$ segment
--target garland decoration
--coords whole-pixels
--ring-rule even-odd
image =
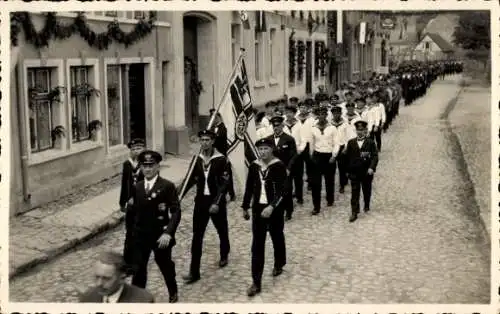
[[[297,78],[298,82],[303,80],[304,69],[305,63],[305,53],[306,47],[303,41],[298,41],[297,44],[297,66],[298,64]]]
[[[296,45],[295,40],[291,39],[289,39],[289,48],[288,46],[289,54],[289,82],[294,84],[295,80],[295,68],[297,52],[296,49]]]
[[[32,44],[37,48],[48,47],[50,39],[63,40],[68,38],[75,34],[79,35],[87,42],[89,46],[101,50],[107,50],[112,41],[122,44],[127,48],[149,35],[152,31],[157,16],[155,11],[149,11],[149,18],[145,19],[140,19],[130,32],[126,32],[122,31],[117,20],[110,23],[107,30],[101,33],[97,33],[90,29],[85,16],[83,12],[79,12],[71,24],[63,24],[58,21],[54,12],[48,12],[45,17],[45,23],[43,27],[40,31],[36,30],[29,12],[19,12],[11,13],[11,45],[17,46],[19,33],[23,30],[27,42]]]

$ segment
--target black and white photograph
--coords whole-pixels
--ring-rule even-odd
[[[430,304],[491,304],[492,241],[492,109],[492,48],[491,22],[499,17],[491,10],[426,10],[374,9],[308,10],[306,4],[287,11],[220,10],[148,11],[50,11],[50,2],[45,12],[10,10],[10,68],[4,72],[10,82],[9,99],[9,147],[3,146],[9,165],[9,303],[131,303]],[[135,7],[148,10],[147,3]]]

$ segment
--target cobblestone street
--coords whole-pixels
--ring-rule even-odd
[[[192,223],[193,191],[183,202],[183,217],[177,233],[177,245],[173,251],[179,285],[179,302],[188,303],[244,302],[273,303],[490,303],[490,249],[477,218],[469,212],[468,188],[456,156],[457,149],[449,139],[449,129],[442,115],[448,104],[459,93],[458,76],[452,76],[445,81],[436,81],[425,96],[412,105],[400,108],[400,114],[383,138],[379,166],[375,175],[372,209],[369,214],[362,214],[355,223],[348,223],[350,211],[350,187],[344,195],[336,193],[335,207],[324,207],[318,216],[310,216],[312,207],[310,195],[305,198],[305,205],[296,207],[294,217],[285,227],[288,263],[282,275],[274,279],[271,275],[273,254],[271,240],[267,239],[266,266],[261,295],[249,300],[245,290],[251,282],[250,263],[251,224],[240,216],[241,192],[237,201],[228,205],[231,248],[229,264],[225,269],[218,269],[219,245],[215,228],[210,224],[206,232],[202,262],[202,279],[194,285],[184,286],[181,278],[189,269]],[[93,262],[98,253],[106,249],[122,249],[125,228],[121,226],[50,262],[10,281],[10,299],[14,302],[75,302],[79,292],[93,283]],[[163,280],[155,263],[151,257],[148,288],[157,298],[157,302],[166,302],[168,298]]]

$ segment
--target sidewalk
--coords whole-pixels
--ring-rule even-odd
[[[449,119],[453,131],[456,135],[459,141],[468,172],[474,188],[474,197],[479,207],[479,215],[484,224],[489,236],[491,233],[491,126],[491,89],[474,84],[464,88],[460,94],[454,109],[450,112]]]
[[[49,261],[78,245],[120,224],[124,220],[124,215],[119,209],[117,205],[120,187],[118,186],[89,200],[53,213],[49,213],[36,209],[11,219],[9,231],[9,279],[19,274],[42,263]],[[178,184],[182,181],[189,166],[191,155],[183,157],[175,157],[167,156],[160,170],[162,176]]]

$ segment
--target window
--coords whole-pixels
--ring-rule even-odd
[[[106,11],[105,14],[105,16],[112,17],[118,17],[118,11]]]
[[[240,29],[240,25],[238,24],[234,24],[232,25],[231,26],[231,39],[232,45],[231,43],[232,51],[232,62],[234,68],[239,56],[240,42],[240,33],[241,35]]]
[[[118,65],[107,65],[107,96],[108,118],[108,136],[109,146],[113,146],[123,144],[125,144],[125,134],[126,136],[124,121],[124,114],[127,110],[124,110],[123,93],[123,89],[122,78],[125,76],[121,74],[124,70],[124,66]]]
[[[52,130],[57,126],[56,108],[54,108],[54,99],[52,96],[53,72],[54,68],[43,67],[39,68],[29,68],[27,72],[27,76],[29,104],[29,125],[30,147],[32,153],[38,152],[53,148]]]
[[[428,50],[430,49],[430,43],[429,42],[425,42],[425,49]]]
[[[255,59],[255,65],[254,63],[255,69],[255,80],[258,81],[262,81],[262,64],[263,60],[262,55],[262,45],[261,47],[263,33],[255,31],[254,51]]]
[[[134,11],[134,19],[142,19],[146,17],[145,11]]]
[[[314,80],[318,80],[319,76],[320,60],[319,61],[320,55],[320,49],[321,49],[319,40],[314,43]]]
[[[71,131],[73,144],[75,142],[79,142],[90,139],[89,128],[89,123],[91,122],[90,99],[95,93],[94,87],[89,84],[89,71],[90,67],[84,66],[70,66],[71,98]]]
[[[276,30],[277,29],[274,28],[270,29],[269,38],[269,59],[270,77],[272,78],[276,78],[277,76],[279,61],[277,49],[278,48],[276,42]]]

